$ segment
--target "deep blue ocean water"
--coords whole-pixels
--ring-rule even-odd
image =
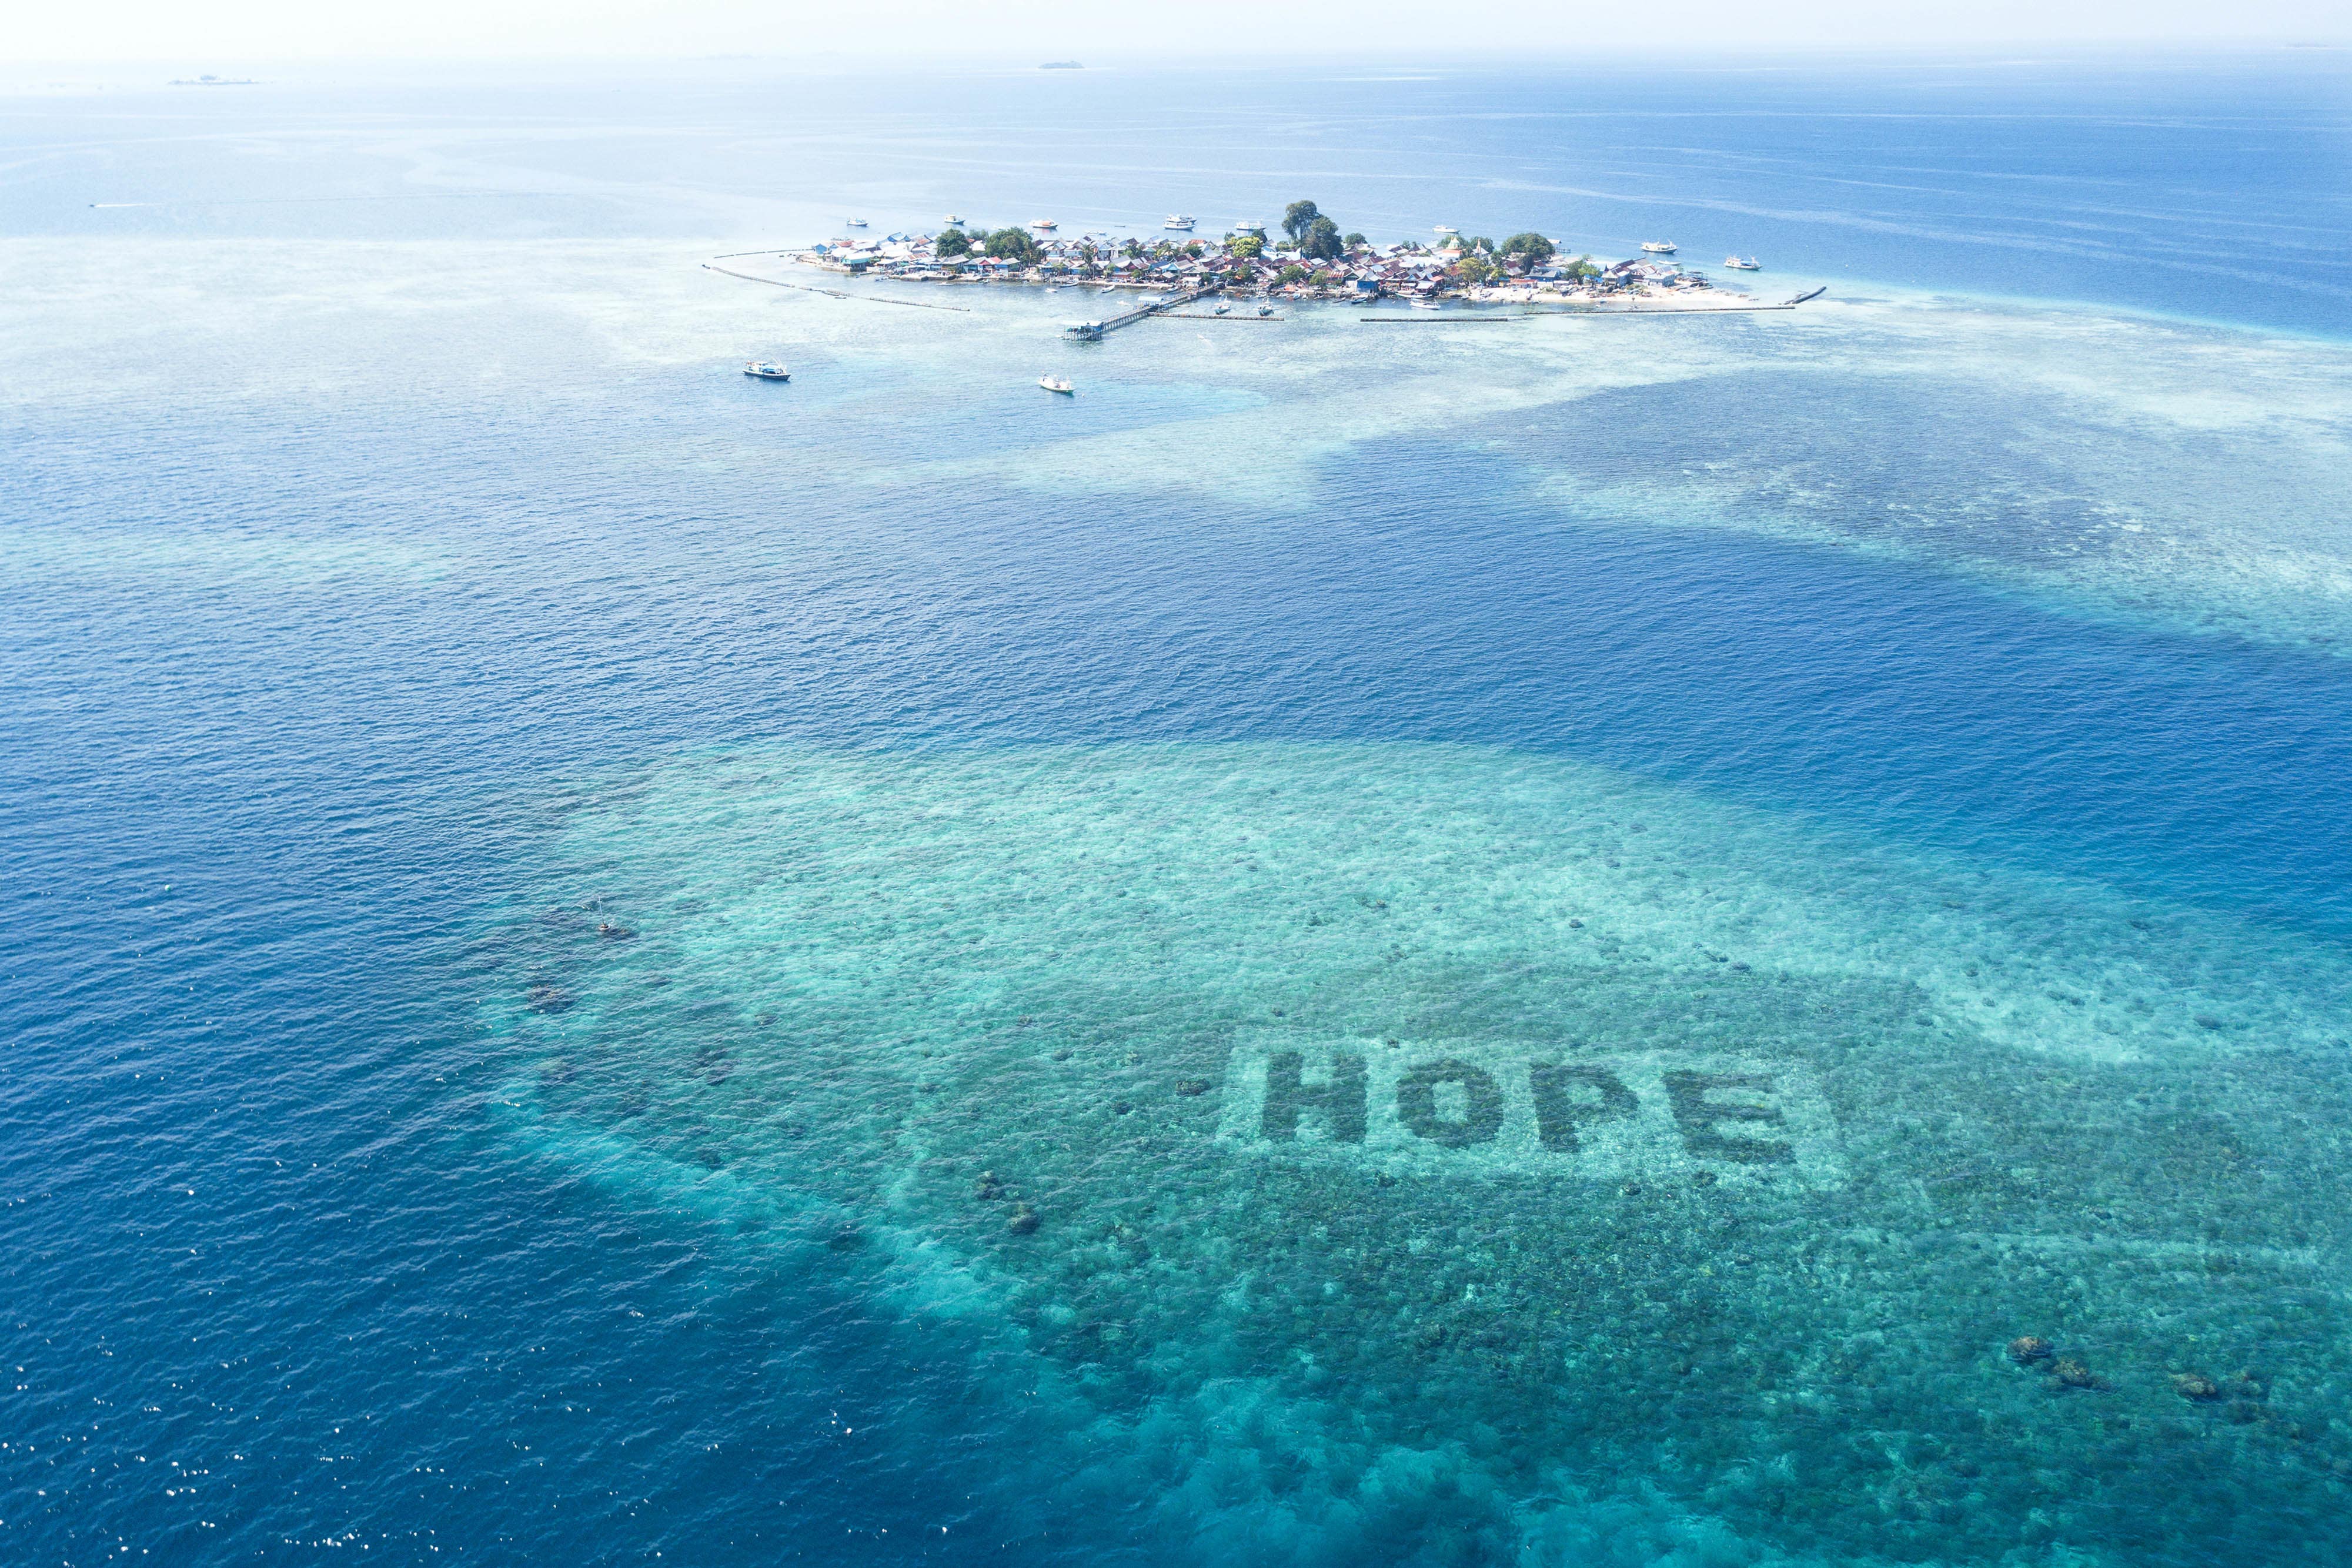
[[[5,100],[0,628],[5,1062],[0,1142],[0,1535],[10,1561],[310,1559],[1202,1562],[2345,1561],[2352,1386],[2333,1333],[2351,1264],[2340,1207],[2352,716],[2340,455],[2352,438],[2346,78],[2331,55],[2211,61],[1560,72],[1421,69],[765,80],[749,65],[639,81],[286,82],[248,89],[26,94]],[[1374,1353],[1335,1391],[1244,1334],[1206,1363],[1064,1347],[1026,1298],[1083,1261],[994,1260],[868,1167],[854,1116],[744,1140],[685,1177],[660,1108],[565,1097],[739,1025],[604,1010],[593,965],[534,946],[584,888],[641,922],[757,924],[785,870],[746,871],[728,794],[835,877],[964,806],[1042,828],[1030,864],[1058,876],[1055,807],[985,771],[935,785],[923,759],[1034,756],[1158,800],[1171,887],[1206,831],[1376,865],[1410,841],[1378,803],[1419,797],[1471,845],[1524,845],[1619,786],[1735,891],[1692,938],[1779,954],[1792,985],[1859,976],[1890,1053],[1977,1084],[2072,1072],[2084,1126],[2152,1097],[2228,1159],[2168,1155],[2166,1201],[2081,1155],[2079,1206],[1963,1225],[2018,1250],[2129,1230],[2137,1263],[1989,1336],[1948,1384],[1879,1383],[1769,1499],[1723,1484],[1758,1455],[1705,1452],[1701,1400],[1670,1463],[1624,1427],[1448,1426]],[[696,261],[866,214],[879,230],[963,214],[1144,226],[1179,208],[1218,226],[1306,193],[1378,236],[1538,227],[1612,255],[1654,234],[1755,252],[1860,304],[1811,338],[1732,322],[1634,350],[1585,332],[1498,355],[1353,349],[1341,316],[1252,343],[1113,339],[1048,426],[1024,385],[1051,345],[1051,306],[1009,299],[986,324],[709,282]],[[2097,1364],[2110,1392],[2047,1393],[1997,1354],[2011,1331],[2116,1347],[2186,1312],[2150,1274],[2188,1245],[2278,1340],[2239,1355],[2263,1392],[2191,1399],[2164,1379],[2241,1365]],[[1972,946],[2047,964],[1983,1007],[2113,1020],[1953,1033],[1944,968]],[[898,1248],[1005,1278],[1013,1341],[915,1305]],[[948,1049],[908,981],[898,1012],[825,1011],[793,1050]],[[1200,777],[1139,760],[1238,747],[1290,810],[1197,816]],[[2007,1123],[1958,1090],[1904,1134],[1841,1103],[1852,1193],[1922,1126]],[[1143,1009],[1145,953],[1213,931],[1208,903],[1065,980]],[[911,931],[811,925],[788,964],[918,963]],[[1788,1247],[1904,1231],[1882,1194],[1778,1217]],[[671,962],[680,995],[767,961],[700,927]],[[1551,953],[1566,929],[1497,911],[1444,954]],[[968,911],[971,884],[924,881],[982,852],[960,839],[883,883]],[[1463,907],[1499,876],[1483,847],[1422,891]],[[743,383],[732,362],[788,345],[792,388]],[[2062,1153],[2017,1183],[2014,1206],[2076,1188]],[[866,790],[925,803],[914,818],[828,814]],[[1706,1358],[1633,1316],[1605,1336]],[[2000,1475],[2063,1471],[2039,1513]],[[1047,919],[1002,973],[1063,956]],[[1743,1343],[1813,1333],[1757,1311]],[[1912,904],[1984,915],[1940,936]],[[1328,1458],[1343,1431],[1391,1468]],[[1361,812],[1360,845],[1313,836]]]

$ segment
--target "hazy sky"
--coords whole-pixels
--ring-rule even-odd
[[[1872,48],[2070,43],[2160,44],[2195,40],[2352,42],[2351,7],[2337,0],[1678,0],[1627,6],[1560,0],[1461,7],[1413,0],[1182,0],[1157,8],[1122,0],[889,0],[878,5],[772,0],[354,0],[332,5],[311,0],[115,0],[74,5],[26,0],[0,32],[0,61],[163,61],[188,70],[234,70],[278,59],[340,56],[452,58],[512,56],[865,55],[1076,57],[1104,66],[1169,57],[1305,51],[1401,55],[1769,47]]]

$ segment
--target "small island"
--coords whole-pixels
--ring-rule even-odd
[[[1276,234],[1258,225],[1239,225],[1217,241],[1192,237],[1190,218],[1169,220],[1179,234],[1155,240],[1085,234],[1058,236],[1046,220],[996,228],[956,220],[935,234],[895,234],[878,239],[840,238],[787,254],[803,265],[854,276],[935,284],[999,283],[1133,290],[1169,297],[1168,308],[1215,293],[1287,301],[1401,302],[1418,307],[1509,305],[1623,311],[1779,309],[1655,254],[1606,264],[1589,255],[1570,256],[1539,232],[1520,232],[1499,241],[1438,229],[1439,240],[1374,245],[1361,232],[1346,232],[1311,199],[1290,203]]]

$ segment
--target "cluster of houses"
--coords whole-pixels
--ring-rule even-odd
[[[1499,255],[1486,242],[1450,237],[1439,245],[1371,245],[1352,235],[1338,256],[1313,257],[1280,235],[1245,227],[1216,241],[1181,234],[1155,239],[1088,233],[1065,237],[1042,225],[998,232],[950,228],[936,235],[903,234],[836,239],[794,254],[799,261],[833,271],[911,281],[1005,281],[1055,286],[1187,291],[1213,286],[1244,295],[1286,300],[1456,299],[1477,303],[1626,300],[1708,288],[1708,279],[1668,262],[1643,259],[1608,265],[1549,254],[1548,245]]]

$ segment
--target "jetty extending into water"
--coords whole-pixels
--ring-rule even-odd
[[[1153,299],[1117,316],[1101,320],[1076,322],[1065,329],[1070,335],[1087,340],[1098,340],[1110,331],[1173,310],[1218,292],[1224,287],[1222,283],[1212,282],[1191,290]]]
[[[945,310],[960,313],[971,313],[969,308],[888,298],[884,297],[854,295],[845,290],[787,282],[717,266],[706,261],[703,268],[740,279],[802,291],[816,293],[841,299],[864,298],[878,303]]]

